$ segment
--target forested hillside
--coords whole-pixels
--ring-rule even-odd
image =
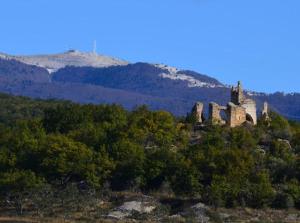
[[[129,112],[117,105],[81,105],[60,101],[44,101],[0,95],[0,187],[2,207],[15,207],[19,214],[29,210],[44,211],[55,207],[50,205],[65,205],[61,199],[70,199],[66,188],[75,187],[81,198],[88,201],[91,191],[107,195],[108,191],[138,191],[144,194],[162,193],[179,198],[196,198],[207,205],[215,207],[292,208],[300,208],[300,124],[288,121],[275,113],[270,114],[272,121],[268,123],[260,121],[258,127],[246,126],[237,128],[217,127],[208,126],[196,131],[193,130],[192,118],[177,118],[165,111],[151,111],[143,106]]]

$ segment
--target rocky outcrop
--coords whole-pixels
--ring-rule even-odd
[[[209,208],[205,205],[203,203],[199,203],[191,207],[191,209],[194,215],[196,221],[199,222],[204,223],[208,223],[210,219],[207,214]]]
[[[117,219],[123,219],[130,216],[134,213],[141,214],[148,214],[152,212],[156,207],[153,203],[149,202],[137,201],[128,201],[130,202],[125,202],[124,204],[110,212],[107,216],[108,218]]]

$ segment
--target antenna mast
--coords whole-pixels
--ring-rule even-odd
[[[93,53],[96,54],[98,53],[96,52],[97,50],[97,44],[96,40],[94,40],[93,49]]]

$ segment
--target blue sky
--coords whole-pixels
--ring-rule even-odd
[[[62,52],[70,48],[91,52],[93,40],[97,40],[98,52],[135,62],[139,61],[161,63],[192,70],[212,76],[227,84],[233,84],[238,80],[243,81],[245,87],[249,89],[266,92],[282,91],[289,92],[300,92],[300,0],[146,0],[3,0],[0,4],[0,51],[12,54],[33,54]]]

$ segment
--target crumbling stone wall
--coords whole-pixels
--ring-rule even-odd
[[[246,109],[246,120],[250,122],[255,125],[257,124],[257,113],[256,103],[255,101],[251,99],[247,99],[244,94],[242,86],[240,80],[237,87],[232,87],[231,94],[231,101],[234,105],[241,106]]]
[[[262,116],[264,120],[269,120],[270,119],[268,111],[268,103],[266,102],[264,102],[264,104],[262,112]]]
[[[242,86],[240,80],[237,87],[232,87],[231,92],[231,102],[226,106],[228,107],[221,106],[216,103],[212,102],[209,105],[209,119],[212,124],[226,124],[230,126],[230,127],[234,127],[239,126],[246,122],[249,122],[256,126],[257,122],[257,113],[256,102],[253,100],[245,97]],[[197,115],[197,119],[199,123],[203,123],[203,104],[198,102],[194,107],[193,110]],[[262,115],[268,119],[268,106],[265,102],[264,109]],[[224,110],[226,114],[226,120],[223,119],[220,112]]]
[[[197,102],[194,106],[192,110],[192,115],[194,115],[196,119],[196,122],[199,123],[203,123],[204,119],[203,110],[204,108],[204,104],[200,102]]]
[[[222,119],[221,114],[220,114],[222,110],[226,110],[226,107],[220,106],[216,103],[212,102],[209,105],[209,117],[211,118],[209,118],[212,124],[225,124],[226,122],[226,121]]]
[[[247,121],[255,125],[257,124],[257,113],[256,102],[254,100],[250,99],[246,99],[242,102],[241,106],[246,109],[247,119]]]
[[[228,121],[228,125],[231,127],[236,127],[241,125],[246,122],[246,110],[244,107],[233,104],[235,103],[230,102],[227,107]]]

